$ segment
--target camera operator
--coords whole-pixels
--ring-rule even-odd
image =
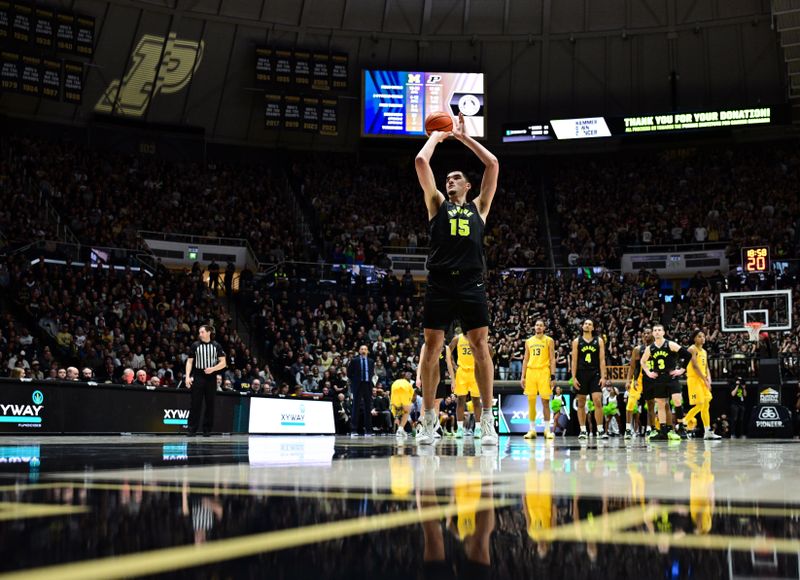
[[[731,394],[730,433],[732,437],[736,438],[743,435],[744,428],[745,403],[747,396],[747,387],[742,377],[736,377],[732,387]]]

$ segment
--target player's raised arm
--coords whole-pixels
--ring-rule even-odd
[[[458,118],[454,124],[453,129],[453,136],[472,150],[485,166],[483,177],[481,183],[481,190],[479,195],[474,201],[484,221],[486,221],[496,191],[499,173],[499,163],[497,158],[486,148],[470,136],[466,132],[463,114],[459,114]]]
[[[433,172],[430,165],[430,161],[437,145],[448,137],[449,133],[438,131],[434,131],[417,155],[415,161],[415,166],[420,185],[423,190],[428,213],[429,220],[433,218],[438,211],[440,206],[445,200],[444,195],[437,189]]]

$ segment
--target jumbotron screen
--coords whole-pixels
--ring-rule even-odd
[[[483,73],[463,73],[404,71],[364,70],[362,79],[363,95],[362,136],[425,136],[424,122],[427,115],[437,111],[446,111],[455,116],[463,112],[467,133],[474,137],[481,138],[485,135],[484,79]]]

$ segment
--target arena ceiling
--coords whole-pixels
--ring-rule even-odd
[[[486,72],[489,136],[498,134],[502,122],[600,114],[619,115],[670,110],[673,105],[683,109],[772,104],[786,101],[786,67],[772,22],[770,2],[763,0],[77,0],[56,5],[96,17],[95,55],[85,68],[83,105],[77,106],[6,94],[0,97],[0,109],[16,114],[84,123],[114,107],[98,105],[109,88],[131,73],[142,47],[151,44],[195,53],[179,65],[188,72],[162,91],[153,91],[133,108],[143,111],[137,118],[152,123],[181,124],[203,127],[209,139],[222,142],[313,147],[347,147],[358,141],[361,68]],[[264,129],[263,92],[253,87],[254,47],[273,46],[348,53],[352,91],[340,101],[340,136],[324,137]]]

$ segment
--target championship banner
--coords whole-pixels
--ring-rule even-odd
[[[284,99],[284,105],[283,128],[292,130],[301,128],[301,98],[298,96],[286,96]]]
[[[33,8],[24,4],[14,4],[12,27],[12,36],[14,41],[27,44],[30,41],[33,17]]]
[[[22,56],[21,93],[38,97],[41,93],[42,88],[41,71],[42,61],[39,57],[29,56]]]
[[[324,92],[330,91],[331,87],[330,60],[330,56],[326,53],[313,53],[312,56],[311,86],[312,90]]]
[[[320,129],[319,118],[319,99],[311,97],[303,97],[302,102],[302,129],[305,131],[317,133]]]
[[[57,61],[46,58],[42,60],[42,82],[41,84],[42,88],[41,95],[46,98],[53,100],[60,100],[62,81],[62,70],[61,63]]]
[[[327,99],[323,98],[321,101],[321,117],[320,134],[327,136],[334,136],[338,135],[338,130],[337,99]]]
[[[348,73],[349,59],[348,55],[343,53],[334,53],[331,58],[332,67],[331,70],[331,80],[333,89],[339,91],[347,91],[349,87],[349,77]]]
[[[293,69],[292,58],[292,52],[288,50],[276,50],[274,60],[275,66],[274,70],[275,70],[274,82],[279,85],[290,85],[292,82],[292,73]]]
[[[272,129],[280,129],[283,123],[283,99],[281,95],[271,94],[265,94],[265,128]]]
[[[54,46],[55,40],[55,15],[53,11],[42,7],[37,7],[35,11],[34,28],[34,37],[36,45],[46,49],[50,49]]]
[[[21,63],[19,54],[8,51],[2,51],[0,54],[0,87],[3,92],[18,92],[20,89]]]
[[[274,52],[271,48],[263,47],[257,47],[255,58],[255,84],[260,87],[267,86],[273,82],[274,78]]]
[[[56,30],[56,41],[58,50],[70,52],[73,52],[75,48],[75,19],[73,15],[66,13],[58,13],[56,20],[57,27]]]
[[[303,90],[310,86],[311,80],[311,56],[310,52],[302,51],[295,51],[293,61],[293,81],[297,88],[296,90]]]

